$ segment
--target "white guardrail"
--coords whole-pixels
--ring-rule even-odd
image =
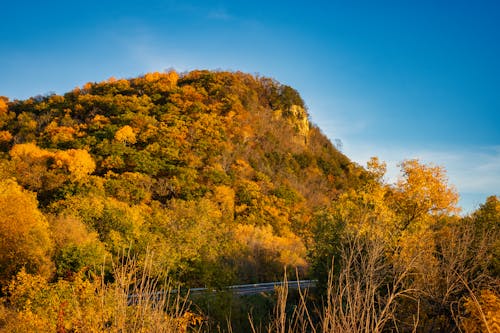
[[[249,284],[229,286],[227,289],[231,291],[235,294],[243,295],[261,293],[259,292],[274,291],[274,287],[280,287],[286,284],[289,289],[299,289],[297,288],[306,289],[316,286],[316,280],[295,280],[297,281],[278,282],[274,282],[254,284]]]
[[[315,288],[317,280],[295,280],[293,281],[289,281],[283,282],[283,281],[253,284],[233,285],[222,289],[221,291],[229,291],[236,295],[249,295],[258,294],[262,292],[270,292],[274,291],[276,287],[281,287],[286,284],[289,289],[302,289]],[[136,303],[139,298],[146,299],[159,299],[165,292],[158,292],[140,296],[136,294],[129,295],[128,298],[130,304]],[[192,288],[188,290],[191,295],[206,293],[213,293],[218,292],[218,290],[206,288]],[[170,293],[177,293],[179,290],[171,290]]]

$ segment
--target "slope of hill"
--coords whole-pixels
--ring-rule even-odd
[[[180,75],[173,71],[166,73],[151,73],[140,77],[87,84],[63,95],[38,96],[25,100],[0,99],[0,142],[3,178],[14,178],[16,183],[7,185],[27,195],[35,192],[42,214],[41,221],[51,236],[50,246],[37,252],[38,257],[47,257],[43,264],[51,263],[53,269],[45,269],[48,275],[65,276],[99,263],[104,252],[117,256],[125,250],[142,257],[147,250],[155,253],[154,270],[160,275],[168,270],[180,281],[191,286],[264,281],[281,276],[283,266],[296,267],[304,271],[307,266],[306,254],[311,238],[311,219],[315,211],[329,205],[340,193],[361,181],[365,172],[337,150],[315,125],[311,124],[303,101],[296,91],[271,79],[235,72],[194,71]],[[24,264],[19,262],[3,272],[3,279],[7,279]],[[32,261],[33,253],[27,250],[15,255],[25,257],[25,263]],[[35,273],[42,265],[39,260],[27,265]]]

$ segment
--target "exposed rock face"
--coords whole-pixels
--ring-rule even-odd
[[[296,136],[293,138],[294,142],[304,145],[307,141],[309,135],[310,127],[309,117],[307,112],[305,108],[299,105],[291,105],[289,109],[285,111],[279,109],[275,111],[276,118],[282,118],[289,122],[295,130]]]
[[[309,133],[310,125],[307,112],[303,107],[296,105],[292,105],[289,112],[290,112],[292,116],[291,119],[293,119],[295,128],[298,134],[306,139]]]

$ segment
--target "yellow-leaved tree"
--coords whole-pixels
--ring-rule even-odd
[[[463,258],[468,240],[461,237],[453,227],[459,217],[455,216],[459,211],[457,204],[459,197],[454,187],[449,184],[444,167],[428,164],[424,164],[414,158],[400,163],[401,175],[397,182],[393,185],[388,197],[389,203],[396,215],[397,236],[396,249],[391,257],[394,266],[403,268],[413,276],[407,282],[411,289],[415,291],[413,295],[418,302],[408,298],[402,299],[399,308],[399,315],[403,321],[411,322],[411,317],[404,317],[419,311],[426,314],[420,320],[418,325],[422,331],[450,331],[454,325],[452,320],[453,304],[453,297],[461,287],[458,281],[457,275],[463,275],[462,266],[456,262]]]
[[[445,168],[439,166],[422,164],[416,159],[403,161],[400,165],[402,174],[391,190],[390,203],[394,210],[399,228],[398,242],[400,247],[399,259],[405,265],[409,265],[423,273],[419,277],[426,277],[431,280],[435,278],[431,274],[439,264],[434,255],[435,246],[432,227],[436,225],[440,219],[452,216],[459,211],[457,204],[459,196],[454,188],[448,184]]]
[[[395,211],[398,213],[402,229],[414,228],[427,223],[423,222],[430,217],[437,217],[456,213],[460,212],[457,206],[459,196],[455,189],[448,184],[446,173],[443,167],[439,166],[421,164],[417,159],[405,160],[400,164],[402,175],[395,186],[393,194],[393,203]]]
[[[387,201],[387,197],[391,189],[383,180],[386,170],[386,164],[382,162],[376,157],[372,157],[370,161],[367,163],[368,179],[363,185],[355,189],[348,190],[341,194],[333,206],[333,214],[337,220],[345,224],[347,232],[356,233],[367,234],[371,237],[382,238],[386,240],[393,236],[395,227],[395,215]]]
[[[283,274],[284,268],[288,268],[293,277],[296,269],[301,273],[307,269],[307,263],[304,258],[306,257],[306,248],[300,238],[290,232],[283,231],[281,236],[275,234],[271,225],[258,226],[241,224],[236,226],[234,233],[234,239],[240,246],[238,268],[239,273],[243,279],[249,282],[271,281],[280,278]]]
[[[466,299],[464,306],[468,316],[462,319],[462,327],[466,333],[495,332],[500,332],[500,298],[498,294],[490,290],[482,290],[479,296],[472,295]]]
[[[37,273],[43,276],[49,276],[53,270],[53,265],[50,259],[52,248],[52,241],[49,235],[49,226],[44,216],[38,209],[38,204],[34,194],[25,190],[13,180],[8,179],[0,181],[0,285],[6,282],[23,267],[30,273]]]
[[[96,165],[92,157],[86,150],[80,149],[71,149],[67,150],[54,152],[54,156],[55,164],[59,167],[64,167],[71,175],[71,180],[79,181],[90,174],[95,170]]]
[[[136,135],[132,127],[128,125],[125,125],[116,132],[114,137],[116,141],[121,142],[127,144],[135,144],[136,142]]]
[[[14,168],[13,172],[20,184],[34,191],[47,190],[58,187],[66,180],[75,181],[80,181],[95,170],[96,165],[91,155],[85,149],[73,149],[52,151],[40,148],[34,143],[15,144],[9,153],[13,163]]]

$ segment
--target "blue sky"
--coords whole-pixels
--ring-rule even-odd
[[[397,164],[405,158],[420,158],[423,162],[443,165],[448,171],[450,182],[456,186],[463,198],[461,204],[467,212],[475,208],[488,196],[500,193],[500,2],[494,1],[288,1],[126,1],[91,1],[64,1],[10,1],[3,4],[0,25],[0,94],[13,99],[54,92],[62,93],[90,81],[99,81],[112,77],[133,77],[151,71],[160,71],[170,68],[182,71],[198,68],[236,70],[272,77],[297,89],[305,100],[313,121],[332,139],[342,139],[344,153],[363,166],[370,156],[378,156],[389,163],[389,179],[394,180],[397,174]]]

